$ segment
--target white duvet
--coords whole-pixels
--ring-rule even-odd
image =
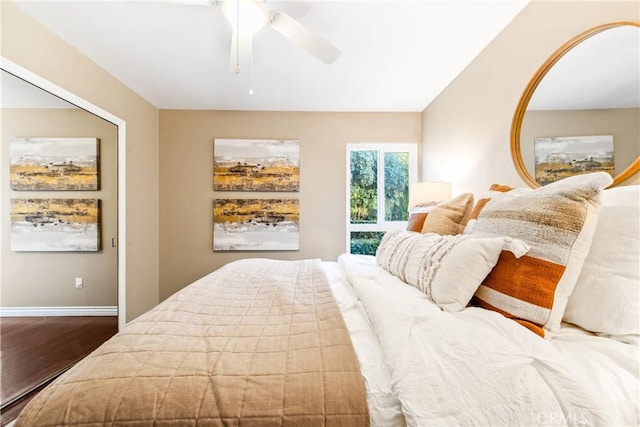
[[[640,395],[639,382],[638,347],[591,335],[577,329],[566,328],[556,337],[545,340],[514,322],[496,313],[478,308],[470,308],[454,313],[443,312],[420,291],[404,283],[375,264],[375,257],[341,255],[336,266],[327,266],[331,282],[351,333],[369,391],[372,425],[445,426],[456,425],[509,426],[601,425],[636,425],[640,423],[638,399]]]

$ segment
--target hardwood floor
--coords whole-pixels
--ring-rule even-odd
[[[0,390],[0,420],[2,427],[16,418],[20,411],[37,393],[44,385],[34,392],[34,388],[50,382],[117,332],[117,316],[109,317],[32,317],[0,318],[1,385]]]

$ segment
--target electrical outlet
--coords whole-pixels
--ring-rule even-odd
[[[80,289],[83,288],[83,278],[81,277],[76,277],[75,280],[75,287],[76,289]]]

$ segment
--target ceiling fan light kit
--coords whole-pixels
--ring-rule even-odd
[[[268,13],[264,6],[261,2],[254,0],[224,0],[222,4],[222,11],[224,16],[234,29],[243,33],[255,34],[257,32],[268,23]]]

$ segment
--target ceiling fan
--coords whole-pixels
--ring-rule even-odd
[[[246,72],[250,70],[253,36],[264,27],[268,26],[303,48],[322,61],[328,64],[335,62],[341,54],[339,50],[323,38],[303,25],[287,14],[279,10],[269,10],[264,6],[265,0],[208,0],[207,4],[220,5],[223,14],[232,27],[233,31],[230,53],[230,60],[229,71],[236,73]]]

